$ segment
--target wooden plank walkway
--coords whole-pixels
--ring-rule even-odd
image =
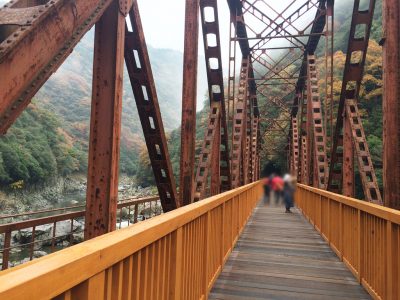
[[[350,272],[298,210],[294,210],[292,214],[286,214],[283,207],[270,207],[260,203],[242,234],[238,242],[209,295],[209,299],[227,299],[231,300],[240,299],[372,299],[358,283]]]

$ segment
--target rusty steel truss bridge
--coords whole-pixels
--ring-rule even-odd
[[[91,28],[95,28],[86,207],[85,212],[85,240],[116,230],[122,109],[123,71],[127,69],[163,211],[168,212],[221,193],[237,190],[260,179],[263,162],[276,155],[286,158],[288,170],[297,177],[299,185],[333,193],[355,198],[355,169],[359,172],[365,201],[400,210],[400,5],[398,0],[383,0],[383,30],[380,44],[383,50],[383,188],[379,186],[359,109],[360,97],[376,0],[352,0],[348,6],[352,13],[339,96],[334,94],[334,0],[296,0],[283,2],[279,9],[270,0],[226,0],[226,8],[230,13],[229,36],[221,36],[217,0],[186,0],[184,36],[181,142],[179,190],[174,178],[165,132],[137,0],[11,0],[0,9],[0,132],[4,134],[31,102],[32,98],[65,61],[82,38]],[[199,38],[202,33],[208,84],[209,111],[200,150],[196,156],[196,106],[198,62]],[[229,40],[229,57],[222,57],[221,39]],[[223,66],[229,66],[225,75]]]

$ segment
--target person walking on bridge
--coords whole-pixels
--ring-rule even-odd
[[[284,178],[283,179],[284,183],[283,190],[283,195],[286,211],[284,212],[288,213],[293,212],[289,209],[294,206],[294,200],[295,184],[296,180],[289,174],[285,174]]]
[[[269,176],[267,176],[263,178],[264,197],[263,199],[264,201],[264,205],[265,205],[269,204],[271,188],[271,180]]]
[[[278,204],[280,203],[282,195],[283,188],[284,186],[284,182],[281,176],[275,176],[275,174],[271,175],[273,176],[271,180],[271,188],[274,192],[275,203]]]

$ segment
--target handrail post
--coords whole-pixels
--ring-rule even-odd
[[[358,272],[359,282],[361,285],[363,273],[363,253],[364,253],[362,248],[363,244],[363,234],[362,225],[361,214],[361,210],[357,209],[358,214],[357,218],[358,226],[358,263],[359,267]]]
[[[172,246],[171,269],[170,294],[169,299],[179,300],[181,299],[182,281],[182,260],[183,240],[183,230],[180,226],[173,234]]]
[[[385,258],[386,266],[386,295],[382,295],[387,299],[394,299],[393,296],[394,296],[393,289],[393,254],[394,256],[393,249],[393,243],[392,238],[393,226],[391,221],[386,221],[386,260]]]
[[[138,204],[135,204],[134,209],[134,219],[133,223],[137,223],[138,211]]]
[[[3,255],[2,266],[2,270],[4,270],[8,268],[9,262],[10,247],[11,241],[11,231],[7,231],[5,234],[4,241]]]
[[[339,257],[342,262],[343,260],[343,223],[343,204],[341,203],[339,203],[339,243],[338,248],[340,255]]]
[[[210,212],[209,210],[206,214],[206,218],[205,223],[206,221],[205,228],[205,241],[204,246],[205,244],[204,258],[203,262],[204,266],[203,268],[204,272],[203,278],[204,282],[203,284],[204,288],[204,299],[207,300],[208,298],[208,284],[209,286],[208,277],[209,272],[208,267],[208,259],[210,251],[210,246],[209,239],[211,227],[211,223]]]
[[[327,232],[328,244],[331,245],[331,221],[330,214],[331,216],[330,209],[331,201],[329,197],[327,197],[328,205],[327,203],[328,209],[328,219],[327,223],[328,225]]]
[[[225,201],[222,205],[221,222],[221,242],[222,240],[221,248],[221,269],[224,264],[225,252],[225,223],[224,225],[225,217]]]
[[[323,223],[322,216],[322,195],[319,195],[319,230],[321,234],[323,233],[322,226],[322,221]]]

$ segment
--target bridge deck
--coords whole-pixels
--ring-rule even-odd
[[[283,207],[268,207],[260,203],[243,232],[238,242],[209,295],[209,299],[227,299],[231,300],[240,299],[370,299],[369,295],[358,283],[350,272],[331,250],[327,244],[302,215],[295,209],[293,214],[285,214]]]

